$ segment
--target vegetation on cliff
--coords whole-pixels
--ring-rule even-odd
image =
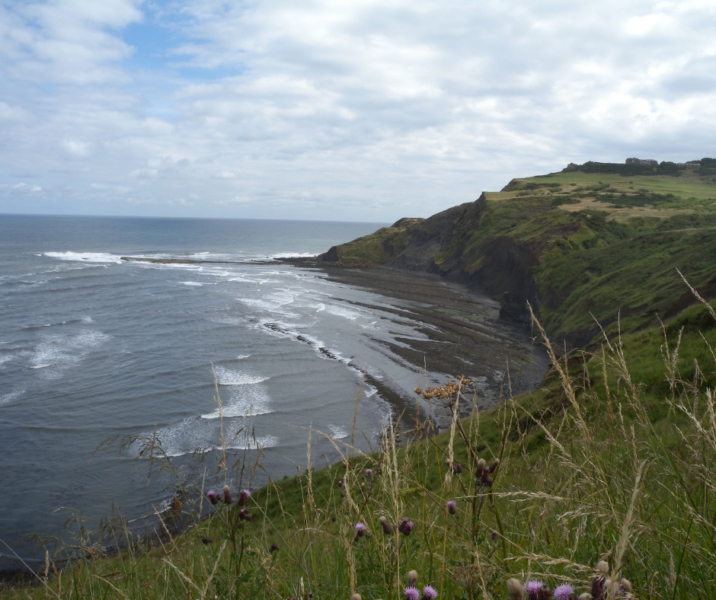
[[[501,192],[485,193],[476,201],[457,206],[424,220],[398,224],[332,249],[322,260],[344,264],[378,264],[432,272],[478,287],[502,299],[504,316],[527,322],[526,300],[532,303],[551,336],[568,341],[573,347],[587,344],[598,335],[597,321],[613,333],[620,315],[622,331],[636,331],[656,325],[655,313],[664,318],[672,317],[693,300],[685,293],[674,269],[678,268],[706,297],[716,296],[716,177],[707,174],[710,163],[706,167],[679,170],[680,177],[656,174],[625,176],[599,163],[589,163],[583,169],[572,166],[557,174],[512,180]],[[604,172],[594,172],[600,164]]]

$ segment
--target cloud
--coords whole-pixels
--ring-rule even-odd
[[[161,4],[126,1],[55,0],[48,2],[9,2],[0,7],[0,118],[6,143],[0,146],[0,180],[15,186],[14,172],[37,174],[37,204],[50,199],[68,212],[86,211],[197,216],[269,217],[300,218],[392,221],[405,215],[424,216],[477,197],[483,189],[499,189],[513,177],[558,170],[571,161],[620,160],[636,154],[672,161],[712,155],[716,120],[716,39],[710,25],[716,16],[716,3],[706,1],[625,3],[608,0],[598,5],[553,0],[471,3],[449,1],[335,2],[326,0],[229,3],[216,0],[178,0]],[[13,210],[6,200],[0,210]]]

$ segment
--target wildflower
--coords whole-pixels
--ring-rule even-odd
[[[250,521],[252,517],[249,513],[249,511],[245,509],[241,509],[238,515],[239,519],[243,520]]]
[[[385,534],[391,534],[392,532],[392,528],[390,524],[387,521],[386,517],[382,516],[379,518],[379,522]]]
[[[279,550],[279,548],[278,544],[274,542],[275,543],[272,543],[270,547],[270,551],[271,553],[275,552]]]
[[[359,522],[355,525],[355,529],[357,533],[357,537],[360,537],[364,535],[366,528],[365,524]]]
[[[403,594],[406,600],[419,600],[420,594],[416,587],[409,587],[405,588]]]
[[[498,532],[493,530],[491,534],[491,537],[493,541],[496,541],[498,536]]]
[[[413,587],[413,588],[417,586],[418,575],[417,571],[413,570],[411,570],[410,572],[409,570],[407,577],[408,577],[408,581],[409,587]]]
[[[627,592],[631,593],[632,589],[632,586],[629,580],[623,578],[620,583],[621,587],[622,588]]]
[[[537,600],[539,592],[544,588],[544,583],[534,580],[527,582],[526,589],[529,600]]]
[[[201,540],[204,544],[208,544],[212,542],[213,540],[210,538],[206,537],[202,537]]]
[[[414,527],[414,523],[411,521],[409,521],[407,517],[404,517],[398,528],[400,532],[407,536],[410,534]]]
[[[238,504],[240,506],[245,506],[247,503],[251,495],[249,490],[242,490],[239,497]]]
[[[578,600],[593,600],[592,594],[585,592],[578,597]]]
[[[495,459],[489,468],[490,473],[494,474],[498,468],[500,463],[499,459]]]
[[[437,591],[431,586],[425,586],[423,589],[423,600],[434,600],[438,595]]]
[[[212,505],[216,505],[217,504],[219,500],[215,491],[213,490],[209,490],[206,495]]]
[[[596,569],[598,573],[592,580],[591,595],[595,598],[601,598],[604,588],[605,590],[606,577],[609,571],[609,564],[605,561],[599,561],[596,566]]]
[[[343,487],[343,480],[339,480],[337,483],[338,487]]]
[[[462,466],[459,462],[454,465],[452,465],[451,469],[453,473],[458,474],[462,473]]]
[[[336,521],[336,517],[334,516],[332,517],[331,518],[331,522],[335,522]]]
[[[232,503],[232,497],[231,499],[230,489],[228,485],[225,485],[223,489],[224,495],[224,503],[228,505]]]
[[[572,586],[568,584],[562,584],[557,587],[554,591],[554,596],[555,600],[570,600],[570,598],[574,592],[574,590]]]
[[[451,500],[446,503],[446,504],[449,514],[453,515],[456,514],[456,502]]]
[[[485,468],[486,462],[485,460],[481,458],[478,461],[475,474],[479,478],[481,477]]]
[[[523,594],[523,589],[521,584],[516,578],[512,578],[507,581],[507,586],[508,594],[511,600],[522,600]]]
[[[371,477],[373,472],[372,469],[366,469],[365,471],[366,477]]]

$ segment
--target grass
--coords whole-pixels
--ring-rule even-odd
[[[569,583],[577,595],[602,587],[602,598],[629,597],[622,579],[628,579],[635,597],[667,599],[716,598],[716,518],[716,355],[716,312],[705,302],[684,311],[660,327],[620,336],[603,335],[598,347],[563,358],[536,320],[535,333],[551,355],[552,367],[539,392],[506,399],[489,411],[477,412],[469,381],[459,379],[436,389],[415,390],[432,407],[443,406],[457,414],[457,403],[470,403],[474,414],[436,435],[429,419],[416,422],[411,443],[398,448],[393,428],[385,427],[379,449],[369,454],[333,439],[343,458],[340,463],[314,471],[313,446],[318,432],[309,432],[304,471],[243,496],[231,489],[232,503],[210,505],[206,495],[178,504],[163,517],[167,525],[162,541],[151,548],[131,535],[125,522],[118,520],[111,532],[116,544],[123,537],[126,553],[105,557],[98,542],[83,538],[77,558],[63,567],[49,553],[35,585],[3,590],[3,598],[356,598],[403,598],[412,570],[417,572],[417,588],[432,586],[440,598],[505,598],[528,580],[538,580],[551,589]],[[190,529],[181,535],[171,535],[170,520],[188,519]],[[171,473],[171,460],[154,444],[147,449]],[[220,450],[219,473],[228,476],[229,466]],[[211,518],[197,518],[209,504]],[[261,465],[234,465],[250,472]]]

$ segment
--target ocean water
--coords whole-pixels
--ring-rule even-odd
[[[307,428],[312,427],[344,440],[348,439],[363,369],[392,386],[409,390],[417,384],[414,372],[390,358],[372,339],[418,336],[411,321],[354,305],[354,301],[389,306],[394,302],[366,291],[330,282],[323,273],[275,263],[275,257],[318,254],[334,245],[374,231],[381,224],[234,220],[205,220],[0,216],[0,539],[16,547],[19,554],[31,561],[30,546],[19,541],[30,532],[68,538],[63,525],[73,509],[92,531],[115,503],[131,520],[162,507],[173,492],[160,481],[147,486],[148,460],[140,459],[137,443],[120,456],[116,446],[93,454],[101,443],[115,436],[156,435],[167,455],[190,474],[200,455],[215,457],[221,434],[215,389],[221,397],[225,443],[240,454],[247,447],[263,446],[265,468],[274,477],[295,473],[297,467],[305,467]],[[358,412],[356,443],[365,447],[378,433],[391,408],[374,388],[363,384]],[[244,264],[158,264],[121,261],[122,255],[240,262]],[[318,462],[337,459],[330,442],[319,437],[315,450]],[[0,546],[0,569],[19,566],[8,550]],[[203,463],[206,486],[215,482],[211,460]]]
[[[375,231],[382,224],[272,221],[13,216],[0,216],[0,539],[8,544],[32,566],[43,559],[23,537],[33,533],[70,542],[81,524],[96,533],[101,519],[115,508],[139,531],[147,522],[146,516],[167,507],[176,487],[174,477],[156,471],[159,465],[143,456],[139,442],[119,452],[120,442],[130,436],[156,439],[180,476],[203,489],[223,485],[223,474],[217,474],[222,435],[232,464],[249,466],[262,448],[262,470],[236,469],[228,475],[232,487],[255,486],[305,469],[309,428],[326,433],[340,442],[349,442],[358,397],[355,445],[364,450],[377,443],[383,424],[398,412],[383,395],[415,401],[411,390],[424,383],[414,367],[389,350],[426,340],[426,324],[411,320],[411,301],[380,296],[368,290],[330,280],[323,271],[278,263],[280,257],[316,255],[335,245]],[[339,460],[338,452],[327,438],[312,432],[312,454],[316,467]],[[19,567],[17,558],[0,542],[0,570]],[[122,257],[208,261],[198,264],[127,262]],[[112,438],[113,446],[97,449]],[[223,420],[215,396],[218,389]],[[66,530],[68,516],[75,522]]]

